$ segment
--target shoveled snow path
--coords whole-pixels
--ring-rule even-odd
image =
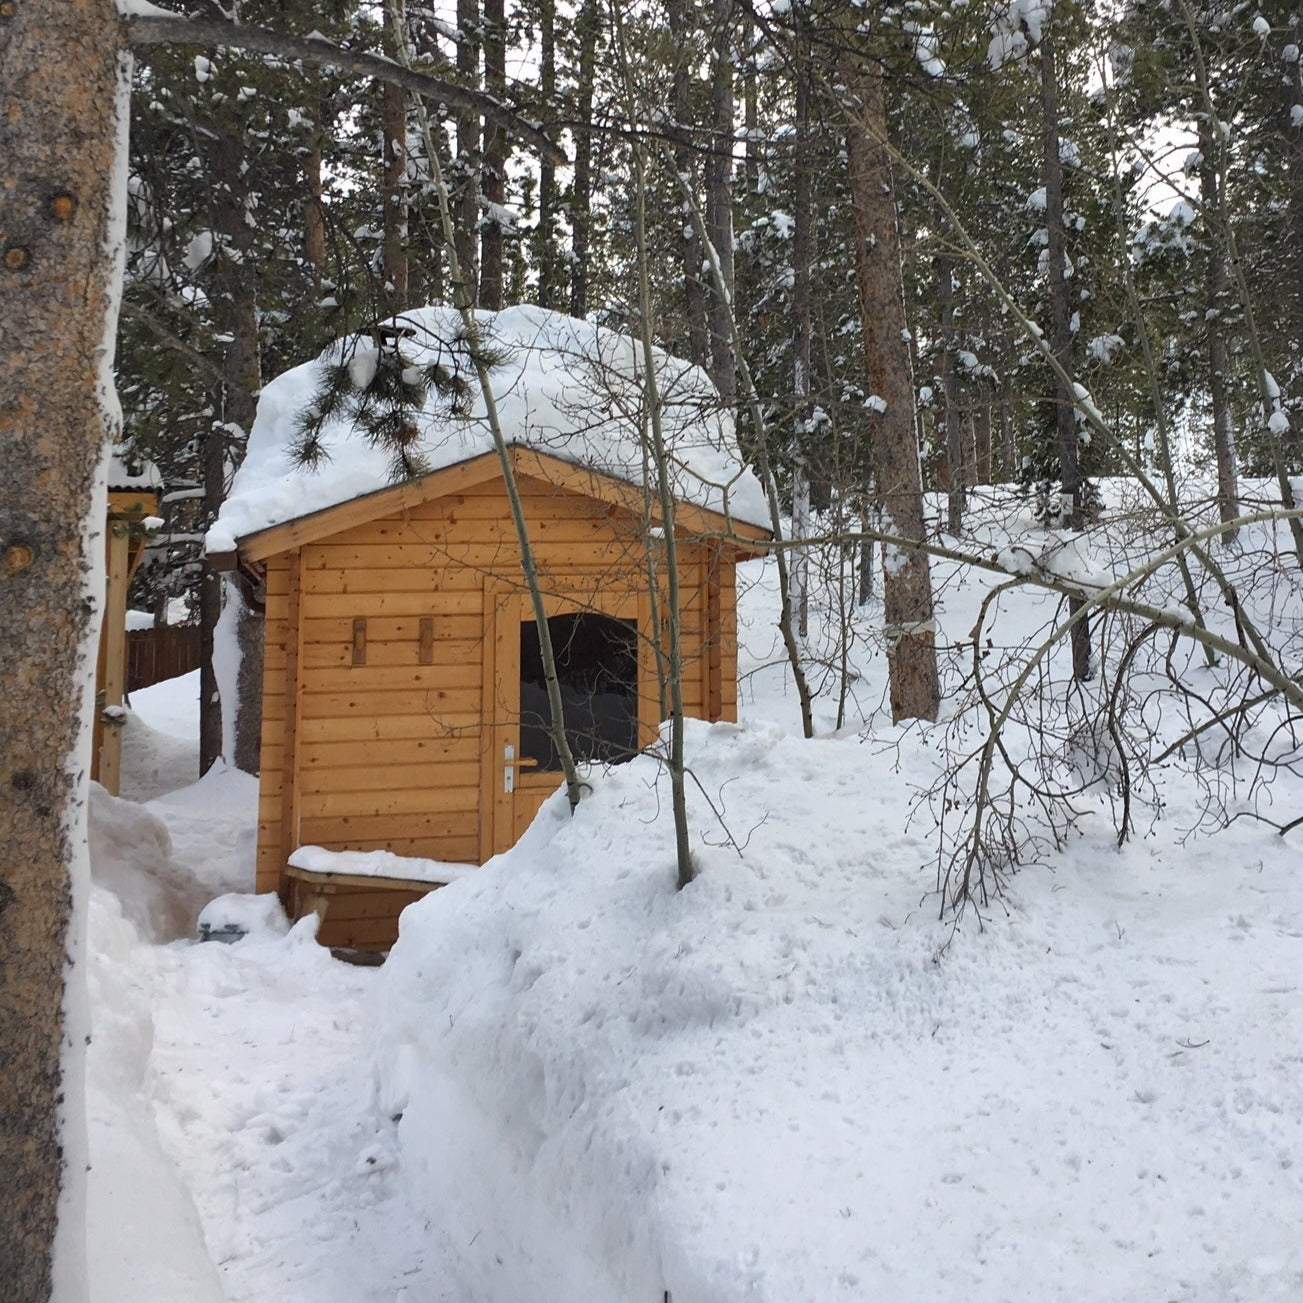
[[[393,1180],[392,1124],[372,1109],[367,1063],[358,1046],[363,996],[375,973],[338,962],[300,930],[285,937],[251,937],[235,945],[191,944],[160,950],[159,995],[153,1009],[154,1041],[149,1082],[163,1147],[193,1197],[211,1256],[231,1303],[332,1303],[454,1300],[460,1294],[446,1273],[447,1256],[429,1251],[439,1232],[403,1203]]]

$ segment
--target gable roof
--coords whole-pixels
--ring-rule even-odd
[[[404,334],[403,353],[416,366],[436,363],[470,380],[470,414],[452,414],[447,400],[431,392],[415,420],[421,437],[415,450],[433,470],[418,480],[394,483],[389,453],[369,442],[345,413],[330,418],[321,429],[328,459],[309,470],[294,454],[301,415],[312,406],[327,367],[348,360],[356,380],[374,371],[376,347],[367,337],[339,340],[320,357],[273,380],[263,390],[244,462],[205,544],[210,553],[240,552],[252,560],[251,546],[264,557],[269,533],[295,522],[315,521],[340,506],[356,503],[366,519],[453,490],[440,478],[456,467],[470,467],[495,451],[459,315],[451,308],[433,307],[399,315],[393,323]],[[630,486],[644,493],[646,407],[641,346],[636,341],[592,324],[531,306],[478,314],[483,343],[503,360],[491,372],[491,383],[507,443],[547,460],[550,481],[557,482],[557,462],[589,475],[588,488],[572,490],[627,505]],[[722,408],[712,383],[698,367],[653,350],[676,502],[706,514],[697,522],[711,533],[760,539],[768,536],[768,509],[762,489],[737,452],[731,414]],[[497,473],[496,458],[490,456],[480,479]],[[335,516],[325,532],[344,527]]]
[[[255,562],[321,540],[365,522],[408,510],[438,498],[463,491],[500,475],[500,465],[496,451],[294,518],[238,539],[238,555],[243,562]],[[640,515],[646,499],[643,487],[517,444],[508,453],[515,474]],[[757,553],[770,535],[768,530],[689,503],[677,502],[676,525],[679,534],[722,538],[738,552]],[[659,510],[652,517],[659,523]]]

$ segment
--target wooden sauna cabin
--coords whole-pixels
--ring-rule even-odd
[[[432,887],[512,846],[561,779],[548,736],[538,634],[498,455],[475,413],[451,413],[432,396],[422,415],[431,471],[394,484],[378,451],[341,417],[330,434],[331,460],[315,473],[281,455],[295,412],[312,392],[317,361],[265,387],[246,462],[208,547],[257,587],[266,610],[257,889],[278,892],[294,917],[316,911],[324,945],[385,949],[395,940],[399,911]],[[653,742],[665,710],[657,647],[667,608],[664,528],[645,479],[636,350],[620,336],[534,308],[483,315],[498,354],[494,389],[545,598],[573,748],[587,762],[617,762]],[[734,719],[736,711],[736,565],[761,552],[769,535],[761,490],[732,447],[730,427],[701,372],[661,355],[667,431],[677,456],[675,522],[685,658],[683,685],[687,711],[706,720]],[[402,317],[414,332],[404,349],[456,352],[456,322],[441,308]],[[410,858],[411,870],[387,857],[323,856],[305,847],[337,852],[383,851]]]

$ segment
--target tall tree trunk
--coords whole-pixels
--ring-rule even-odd
[[[693,143],[693,113],[690,91],[691,79],[692,37],[687,20],[684,0],[666,0],[665,8],[672,46],[675,51],[671,87],[671,106],[674,167],[679,175],[691,178],[689,183],[695,193],[699,169]],[[682,269],[687,355],[693,363],[709,371],[711,362],[710,341],[707,325],[707,283],[702,274],[704,254],[685,202],[682,230]]]
[[[539,162],[539,202],[537,228],[534,241],[534,261],[538,278],[538,305],[547,309],[560,308],[563,287],[557,219],[560,201],[555,162],[545,155]],[[542,109],[545,119],[555,114],[557,99],[555,40],[556,9],[555,0],[539,0],[540,86]]]
[[[0,873],[0,1155],[7,1193],[0,1237],[0,1278],[6,1298],[76,1303],[86,1297],[84,1056],[88,1030],[82,902],[87,888],[86,809],[96,636],[103,602],[105,499],[98,473],[115,427],[111,371],[122,260],[122,221],[111,181],[125,156],[128,66],[118,53],[119,17],[111,0],[23,0],[0,20],[0,79],[6,106],[0,118],[0,618],[0,820],[6,838]]]
[[[251,256],[252,232],[247,221],[246,153],[240,121],[234,117],[214,124],[210,170],[214,183],[214,225],[222,238],[223,252],[217,264],[213,309],[219,335],[227,341],[219,363],[223,379],[213,404],[218,415],[209,437],[212,442],[205,459],[205,504],[212,520],[225,497],[227,471],[242,458],[245,442],[256,412],[256,397],[261,385],[257,307],[257,269]],[[225,685],[228,700],[224,700],[212,664],[213,639],[223,603],[224,580],[206,566],[201,586],[201,644],[206,648],[201,667],[201,773],[227,750],[223,740],[223,713],[231,726],[233,747],[225,759],[249,772],[257,772],[261,713],[260,694],[242,700],[236,678]],[[260,658],[262,633],[247,622],[260,618],[241,607],[240,649]]]
[[[400,87],[385,83],[382,89],[382,139],[383,169],[381,193],[383,207],[382,282],[379,300],[381,316],[390,316],[408,308],[408,261],[407,160],[406,94]]]
[[[1229,363],[1222,317],[1228,305],[1228,279],[1223,242],[1215,228],[1213,238],[1208,241],[1206,269],[1206,300],[1205,315],[1215,459],[1217,469],[1219,518],[1224,524],[1233,521],[1239,514],[1238,469],[1229,392]],[[1216,229],[1225,218],[1222,211],[1218,166],[1218,155],[1208,115],[1204,114],[1199,118],[1198,137],[1203,161],[1199,172],[1203,213]],[[1238,530],[1226,529],[1221,536],[1223,544],[1229,545],[1235,541]]]
[[[732,402],[736,395],[736,367],[731,346],[728,319],[731,314],[734,285],[733,206],[733,138],[735,117],[732,0],[713,0],[711,130],[712,138],[706,166],[706,220],[709,238],[715,249],[724,281],[725,295],[712,289],[709,299],[711,375],[725,403]]]
[[[813,331],[811,278],[815,257],[815,235],[813,222],[812,175],[811,89],[808,43],[798,55],[795,114],[794,201],[792,320],[793,356],[793,465],[792,469],[793,537],[798,544],[809,536],[810,489],[809,458],[811,403],[811,371]],[[791,598],[800,637],[808,637],[809,587],[809,556],[800,546],[792,553]]]
[[[581,318],[587,315],[590,284],[590,249],[592,230],[592,167],[594,140],[592,125],[595,89],[597,43],[601,26],[597,0],[585,0],[576,19],[576,31],[579,41],[574,158],[571,187],[570,214],[572,237],[570,312],[573,316]]]
[[[1066,265],[1063,216],[1063,183],[1059,128],[1059,90],[1053,30],[1047,29],[1039,47],[1041,94],[1043,165],[1042,178],[1046,196],[1047,256],[1051,322],[1050,347],[1066,379],[1054,375],[1053,382],[1060,485],[1064,507],[1062,522],[1067,529],[1078,530],[1084,526],[1083,497],[1084,482],[1080,467],[1075,395],[1072,386],[1074,367],[1070,293]],[[1090,629],[1087,617],[1081,617],[1071,628],[1071,647],[1074,679],[1084,681],[1092,675]],[[1085,608],[1082,599],[1069,599],[1070,614],[1076,615]]]
[[[326,272],[325,224],[323,198],[321,134],[318,126],[303,157],[305,201],[304,206],[304,255],[313,272],[315,283],[319,289]],[[320,98],[318,97],[316,120],[320,122]]]
[[[994,481],[992,430],[992,388],[989,382],[984,380],[977,384],[976,405],[973,415],[973,432],[975,467],[975,483],[990,486]]]
[[[746,140],[743,163],[747,194],[754,196],[759,192],[761,173],[763,138],[760,126],[758,80],[755,54],[756,50],[756,31],[751,11],[743,7],[738,19],[737,40],[742,57],[743,119]],[[797,69],[798,79],[805,75],[804,69]]]
[[[941,376],[944,406],[946,466],[948,473],[947,533],[957,538],[962,535],[966,488],[966,472],[963,443],[962,417],[958,400],[957,349],[954,304],[954,272],[952,260],[947,256],[936,259],[937,289],[941,313],[942,372]]]
[[[1283,99],[1281,123],[1287,150],[1287,187],[1292,247],[1295,252],[1303,248],[1303,61],[1296,52],[1294,57],[1284,64],[1285,74],[1282,80]],[[1293,277],[1292,328],[1288,333],[1287,345],[1291,359],[1288,381],[1295,404],[1294,423],[1297,429],[1298,414],[1297,405],[1303,380],[1303,275],[1298,275],[1296,263]],[[1291,42],[1297,42],[1297,36],[1290,36]],[[1297,456],[1293,468],[1298,469]]]
[[[504,302],[504,230],[502,221],[506,200],[506,169],[508,146],[506,133],[501,127],[486,124],[482,179],[482,188],[485,210],[481,223],[480,305],[492,311],[500,310]],[[484,0],[484,67],[485,89],[499,99],[505,98],[505,70],[506,28],[504,0]]]
[[[215,635],[223,607],[223,576],[204,558],[199,587],[200,674],[199,709],[199,774],[205,774],[223,752],[222,707],[214,660]],[[225,440],[221,422],[214,422],[209,429],[204,447],[203,466],[205,523],[210,524],[216,517],[225,495]]]
[[[904,539],[923,541],[926,537],[912,375],[893,178],[887,148],[887,119],[882,67],[849,49],[840,58],[847,125],[847,165],[856,247],[856,269],[867,383],[882,404],[871,429],[873,469],[881,530]],[[927,557],[921,550],[885,543],[883,597],[892,720],[914,718],[936,720],[940,702],[932,591]]]
[[[456,256],[465,293],[470,304],[478,303],[478,238],[480,215],[480,151],[481,129],[479,116],[470,109],[459,111],[456,121],[457,154],[453,170],[456,195]],[[457,0],[456,11],[458,30],[456,65],[465,85],[476,88],[479,83],[480,20],[478,0]]]

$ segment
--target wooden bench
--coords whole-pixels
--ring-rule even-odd
[[[399,915],[403,909],[444,884],[409,879],[320,871],[287,866],[282,872],[281,897],[290,918],[296,920],[315,913],[320,921],[317,937],[319,943],[328,947],[370,951],[387,951],[397,939]]]

